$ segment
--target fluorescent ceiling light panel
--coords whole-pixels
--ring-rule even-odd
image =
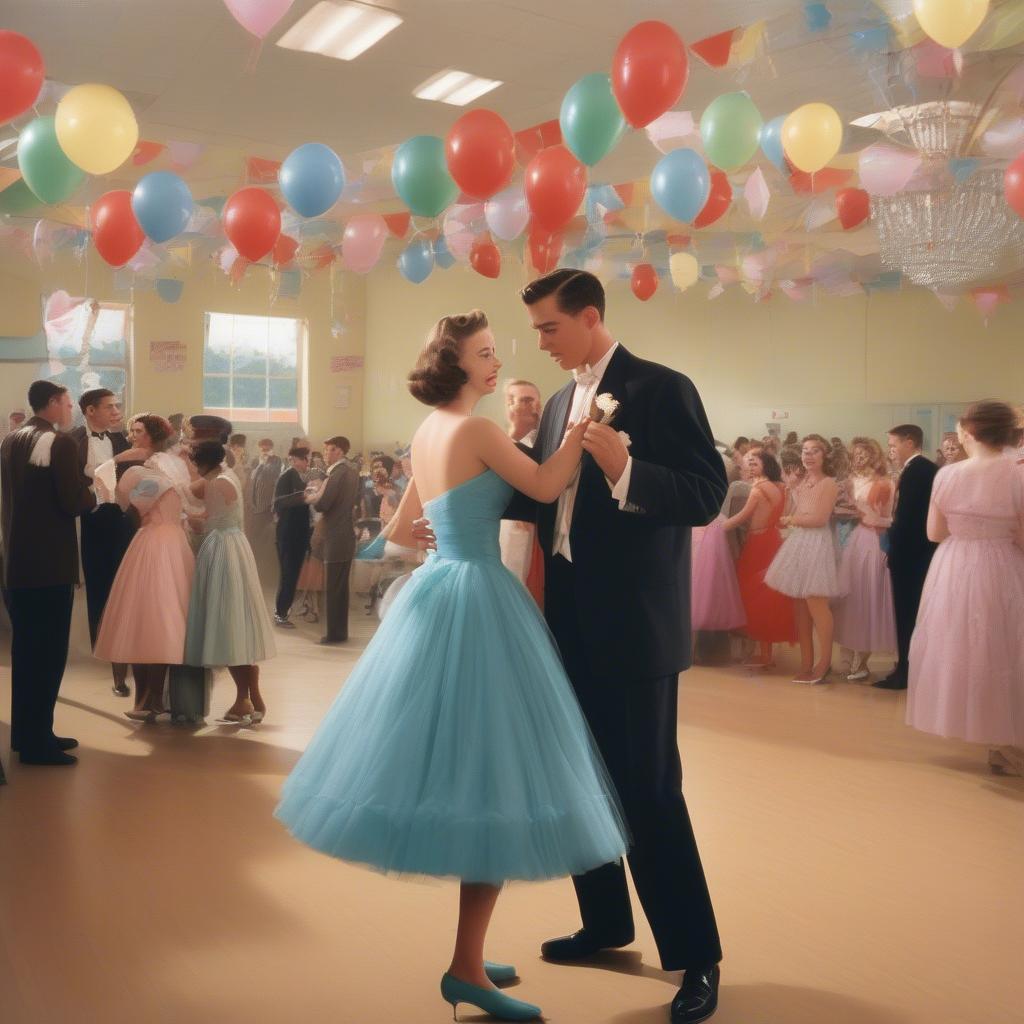
[[[431,77],[416,88],[413,93],[417,98],[461,106],[469,103],[503,84],[501,81],[485,79],[460,71],[447,69]]]
[[[353,60],[375,44],[401,24],[403,19],[396,14],[361,3],[343,2],[339,3],[322,0],[278,40],[276,45],[287,49],[316,53],[342,60]]]

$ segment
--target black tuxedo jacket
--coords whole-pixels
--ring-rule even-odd
[[[912,459],[905,467],[898,484],[892,524],[888,532],[888,561],[892,572],[910,574],[926,572],[936,545],[927,538],[927,520],[933,483],[938,470],[935,464],[922,455]]]
[[[87,426],[78,426],[69,432],[69,436],[74,440],[78,448],[80,466],[84,470],[88,460],[88,444],[90,432]],[[112,453],[114,457],[132,446],[124,433],[118,432],[109,432],[112,448]]]
[[[305,483],[297,470],[292,466],[280,476],[276,484],[273,502],[273,509],[277,516],[276,532],[278,537],[296,543],[308,543],[311,530],[309,506],[305,502]]]
[[[630,434],[633,464],[626,508],[621,511],[602,472],[589,454],[584,453],[570,534],[576,609],[594,676],[642,679],[670,676],[689,667],[691,660],[690,605],[691,527],[706,525],[718,514],[727,489],[726,474],[696,388],[687,377],[664,366],[635,357],[620,345],[612,356],[598,391],[610,394],[621,403],[612,427]],[[560,446],[576,386],[571,381],[548,402],[531,456],[542,462]],[[541,504],[517,494],[505,517],[536,522],[550,582],[557,503]]]

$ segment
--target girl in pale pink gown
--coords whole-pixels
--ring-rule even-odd
[[[183,499],[191,478],[184,460],[162,450],[172,433],[171,425],[160,417],[147,414],[136,418],[131,428],[134,448],[124,453],[132,464],[117,483],[116,498],[122,508],[135,507],[143,523],[131,543],[119,568],[98,632],[94,655],[102,660],[132,664],[136,688],[135,708],[125,714],[134,720],[153,721],[163,710],[164,683],[168,665],[183,663],[188,606],[195,560],[183,527]],[[140,466],[140,449],[151,453]]]
[[[1013,455],[1003,453],[1005,446],[1020,443],[1017,411],[1004,403],[987,401],[973,404],[960,420],[960,439],[970,458],[941,468],[935,479],[928,519],[928,537],[939,544],[928,572],[910,652],[907,722],[921,731],[989,745],[989,762],[994,771],[1021,774],[1024,766],[1024,476]]]

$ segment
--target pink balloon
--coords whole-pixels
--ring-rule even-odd
[[[875,144],[862,151],[859,158],[859,171],[861,183],[864,189],[872,195],[891,196],[901,191],[910,181],[921,165],[921,158],[918,153],[882,144]]]
[[[225,5],[234,18],[246,29],[262,40],[284,16],[292,6],[295,0],[224,0]]]
[[[467,262],[474,244],[483,227],[480,222],[485,215],[485,204],[476,203],[452,206],[444,217],[443,232],[448,249],[452,256],[463,262]]]
[[[526,228],[530,217],[523,186],[518,184],[496,195],[485,204],[485,215],[488,226],[492,234],[505,241],[511,241],[518,237]]]
[[[371,271],[379,260],[388,236],[388,229],[384,218],[377,214],[360,214],[350,219],[345,228],[342,243],[342,260],[345,267],[356,273],[365,274]]]

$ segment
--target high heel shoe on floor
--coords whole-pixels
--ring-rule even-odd
[[[453,1019],[457,1020],[457,1008],[460,1003],[471,1005],[500,1020],[513,1021],[529,1021],[539,1019],[542,1011],[539,1007],[510,997],[499,991],[482,988],[462,981],[447,972],[441,980],[441,993],[444,999],[453,1006]]]
[[[241,715],[228,712],[224,714],[221,718],[217,719],[218,724],[229,724],[234,725],[247,726],[252,724],[252,715],[248,713]]]
[[[500,964],[488,961],[484,961],[484,970],[486,975],[491,982],[497,984],[515,980],[518,976],[516,968],[511,965]]]
[[[151,724],[155,722],[157,717],[156,713],[152,710],[143,709],[123,712],[126,717],[133,721]]]
[[[265,711],[253,711],[250,717],[251,723],[253,725],[261,724],[265,717]]]

